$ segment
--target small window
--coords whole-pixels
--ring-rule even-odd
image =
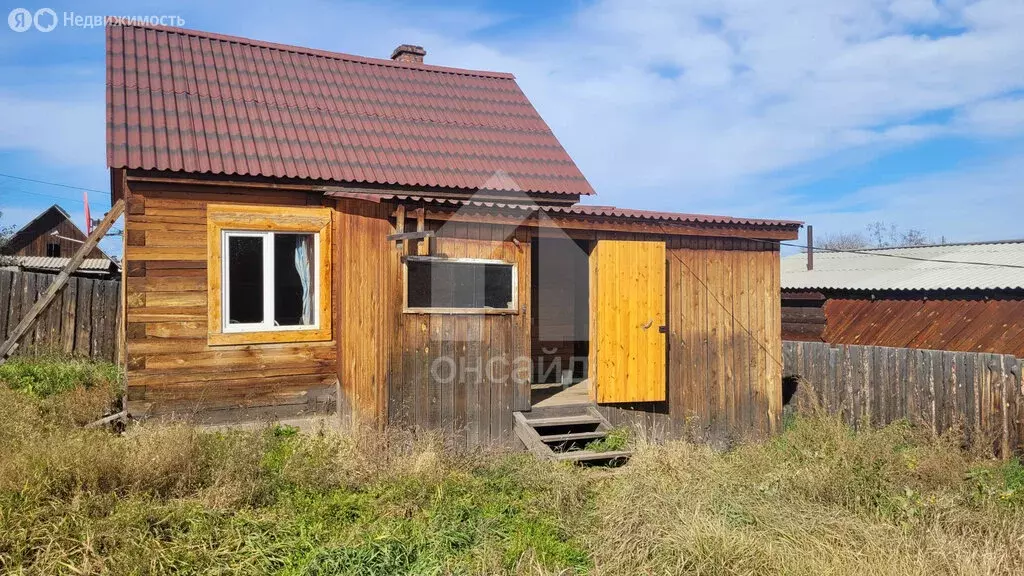
[[[318,324],[319,297],[317,293],[318,279],[318,234],[261,232],[225,231],[223,235],[223,315],[225,332],[256,331],[315,328]]]
[[[59,243],[46,243],[46,249],[47,257],[61,257],[61,247]]]
[[[455,313],[492,312],[516,312],[516,273],[514,264],[501,261],[420,257],[408,257],[406,263],[406,312],[451,312]]]

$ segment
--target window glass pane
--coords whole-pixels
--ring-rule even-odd
[[[512,266],[506,265],[497,265],[489,264],[484,266],[484,306],[491,308],[510,308],[513,302],[512,293]]]
[[[316,282],[314,244],[315,234],[274,234],[274,268],[275,302],[274,320],[276,326],[309,326],[314,324],[316,307]]]
[[[409,308],[490,308],[507,309],[511,307],[512,297],[512,264],[491,264],[468,262],[459,262],[408,260],[407,265],[408,276],[407,280],[408,304]]]
[[[229,308],[227,315],[230,324],[251,324],[263,322],[264,316],[264,301],[263,238],[247,236],[229,236],[227,241]]]

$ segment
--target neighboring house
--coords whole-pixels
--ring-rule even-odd
[[[783,258],[782,273],[783,339],[836,343],[1009,354],[1024,358],[1024,240],[899,248],[860,250],[855,253],[815,251],[812,270],[808,270],[806,254]]]
[[[401,45],[388,61],[179,29],[117,26],[107,32],[108,156],[115,200],[126,199],[125,248],[128,408],[135,415],[197,414],[210,420],[293,414],[337,406],[344,420],[440,431],[466,445],[513,441],[513,425],[538,402],[530,365],[536,357],[576,354],[587,369],[582,400],[616,423],[637,424],[663,437],[701,428],[723,435],[778,430],[782,414],[778,241],[796,238],[799,222],[637,211],[579,204],[593,189],[509,74],[424,65],[423,48]],[[567,273],[541,274],[563,262]]]
[[[68,213],[58,205],[53,205],[13,234],[2,250],[3,265],[19,268],[26,271],[57,274],[63,269],[87,238],[85,233],[73,223]],[[74,275],[116,279],[120,277],[118,263],[97,247],[92,249]]]

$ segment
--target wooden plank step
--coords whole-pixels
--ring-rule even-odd
[[[541,435],[541,441],[546,443],[565,442],[579,440],[598,439],[607,437],[608,431],[601,431],[559,434],[545,435]]]
[[[563,416],[542,418],[530,419],[526,419],[526,423],[533,428],[559,426],[565,426],[591,424],[602,424],[602,419],[591,415],[576,415],[574,416]]]
[[[620,459],[627,459],[631,457],[632,451],[610,451],[604,452],[582,451],[573,451],[569,452],[559,453],[554,455],[554,459],[558,461],[570,461],[574,462],[591,461],[598,461]]]

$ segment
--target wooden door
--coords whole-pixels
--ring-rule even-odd
[[[590,377],[593,395],[598,403],[652,402],[666,400],[666,336],[661,330],[666,324],[666,251],[664,242],[598,240],[590,255]]]

